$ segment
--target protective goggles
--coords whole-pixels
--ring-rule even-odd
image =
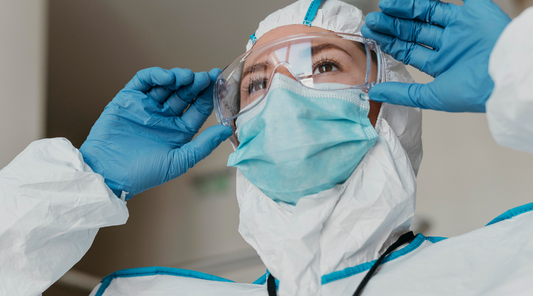
[[[268,93],[272,79],[276,73],[281,73],[294,79],[308,88],[326,91],[345,89],[361,89],[367,92],[373,85],[385,81],[384,58],[380,49],[376,42],[359,35],[327,32],[294,35],[274,40],[268,43],[253,48],[242,55],[224,69],[217,79],[214,89],[214,100],[216,116],[220,124],[235,127],[236,118],[256,107]],[[319,86],[324,83],[329,83],[327,90]]]

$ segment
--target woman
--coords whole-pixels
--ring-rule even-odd
[[[357,8],[339,1],[299,1],[268,16],[248,43],[247,52],[222,72],[196,73],[180,69],[169,70],[153,69],[141,71],[107,107],[79,152],[65,140],[55,139],[35,142],[2,171],[4,198],[4,209],[10,209],[3,225],[2,258],[3,295],[33,295],[44,290],[72,266],[86,252],[99,227],[121,224],[128,218],[124,199],[176,177],[207,155],[222,141],[230,136],[235,149],[227,164],[237,167],[237,195],[241,212],[239,232],[257,250],[269,272],[254,284],[237,284],[217,277],[189,271],[159,267],[124,270],[107,276],[91,295],[352,295],[363,290],[369,295],[398,294],[471,295],[508,292],[510,285],[518,285],[530,267],[531,256],[520,256],[521,260],[509,260],[517,248],[530,255],[533,248],[522,235],[533,231],[531,207],[526,206],[498,219],[495,224],[449,240],[408,235],[415,207],[416,175],[421,159],[421,114],[419,109],[369,102],[367,92],[374,84],[383,81],[413,82],[403,65],[382,54],[374,42],[358,35],[363,23],[363,15]],[[190,141],[212,110],[212,87],[219,124]]]

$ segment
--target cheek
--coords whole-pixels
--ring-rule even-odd
[[[370,100],[370,109],[369,114],[368,116],[373,126],[375,127],[376,123],[381,107],[382,103],[378,102],[375,102]]]

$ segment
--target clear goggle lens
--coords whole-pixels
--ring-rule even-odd
[[[363,37],[359,35],[325,32],[294,35],[276,40],[254,48],[242,55],[222,71],[217,79],[214,90],[214,99],[216,116],[220,124],[231,126],[236,130],[235,121],[237,117],[253,109],[268,93],[272,79],[276,73],[280,73],[298,81],[304,86],[308,88],[326,91],[357,88],[367,91],[374,85],[385,80],[384,62],[381,51],[375,41]],[[324,82],[334,86],[333,90],[330,86],[326,89],[320,87]],[[235,134],[231,139],[235,148],[238,144]]]

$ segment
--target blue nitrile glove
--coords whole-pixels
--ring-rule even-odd
[[[392,82],[379,84],[372,88],[369,94],[371,99],[375,101],[452,112],[485,112],[485,104],[493,89],[494,84],[488,73],[489,58],[493,48],[501,33],[511,20],[496,4],[489,0],[465,0],[463,7],[434,0],[381,0],[379,5],[382,11],[369,14],[366,18],[366,24],[362,29],[363,36],[376,40],[384,51],[403,63],[413,66],[434,77],[434,82],[426,84],[407,84]]]
[[[187,69],[179,69],[165,70],[158,67],[141,70],[108,105],[93,127],[87,139],[80,149],[86,163],[97,173],[103,176],[107,185],[120,197],[121,191],[128,192],[126,200],[134,195],[178,177],[212,152],[218,145],[232,134],[231,127],[216,125],[208,129],[192,140],[213,110],[213,84],[221,70],[213,69],[209,74],[205,72],[195,73]]]

